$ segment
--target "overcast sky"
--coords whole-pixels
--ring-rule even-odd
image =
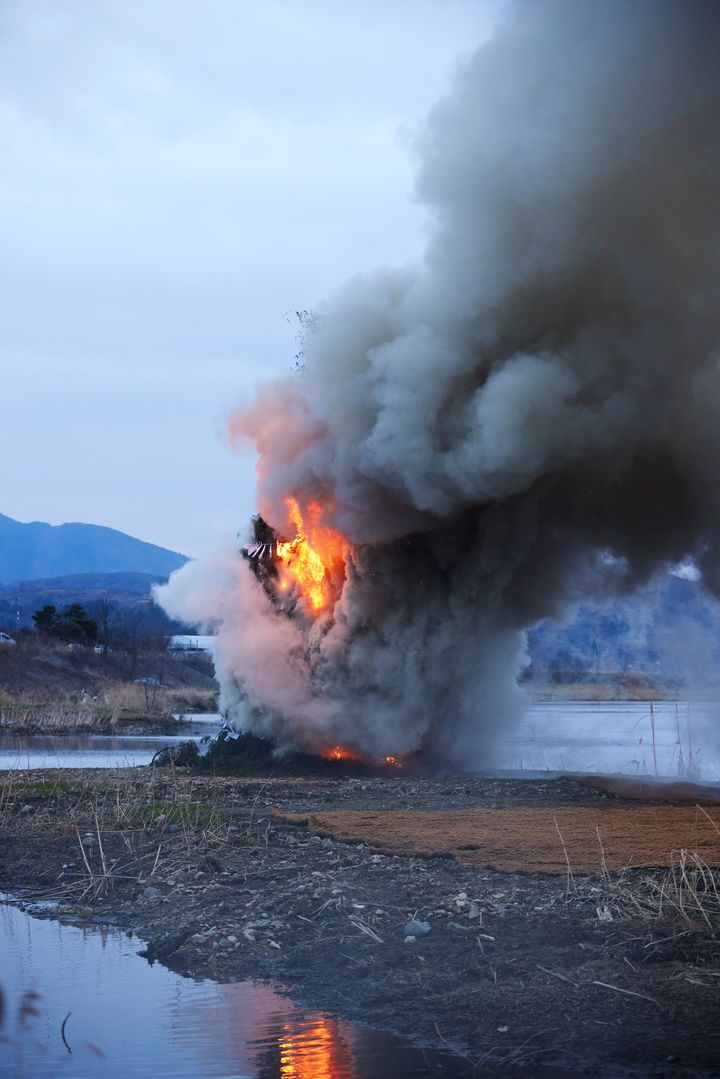
[[[253,459],[231,453],[224,438],[226,413],[250,394],[258,378],[293,365],[295,328],[285,316],[296,308],[309,308],[354,272],[416,259],[423,248],[424,211],[413,203],[412,133],[451,77],[457,58],[489,34],[498,0],[16,0],[0,0],[0,357],[2,415],[0,511],[21,520],[77,521],[105,524],[195,556],[224,529],[242,526],[253,508]]]

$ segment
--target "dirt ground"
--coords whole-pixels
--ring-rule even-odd
[[[500,872],[442,857],[382,853],[361,842],[343,842],[272,814],[274,810],[306,816],[334,811],[355,812],[520,809],[566,814],[637,813],[639,804],[573,781],[410,777],[197,777],[170,770],[112,771],[0,775],[0,888],[27,898],[58,900],[51,915],[82,923],[115,923],[139,934],[147,943],[147,956],[191,977],[237,980],[252,977],[283,984],[302,1002],[464,1054],[480,1074],[631,1076],[717,1076],[720,1072],[720,1031],[716,1028],[720,995],[720,908],[715,874],[689,852],[674,870],[634,870],[596,875]]]

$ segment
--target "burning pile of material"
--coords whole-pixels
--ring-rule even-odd
[[[712,0],[528,0],[507,5],[494,38],[461,67],[451,95],[436,106],[419,141],[418,195],[428,205],[434,227],[422,266],[354,279],[324,306],[307,346],[304,370],[262,385],[253,404],[232,417],[233,438],[254,440],[258,453],[258,508],[279,537],[278,587],[288,598],[278,604],[242,560],[181,570],[161,597],[169,611],[186,619],[221,618],[216,654],[224,705],[237,727],[321,753],[336,745],[377,759],[423,748],[466,766],[482,759],[495,733],[522,705],[515,679],[523,656],[523,629],[561,611],[587,569],[602,589],[631,589],[664,564],[693,557],[711,587],[720,584],[720,495],[715,464],[720,457],[720,306],[717,299],[720,242],[720,7]]]
[[[291,540],[279,540],[270,526],[259,516],[254,519],[255,540],[244,548],[244,553],[251,563],[259,580],[266,582],[276,582],[275,587],[281,592],[292,590],[295,599],[303,604],[308,613],[313,614],[327,608],[333,603],[337,590],[343,584],[346,559],[349,554],[349,546],[340,534],[320,523],[322,508],[318,503],[311,503],[308,511],[312,540],[307,540],[303,517],[296,499],[288,499],[288,510],[295,533]]]

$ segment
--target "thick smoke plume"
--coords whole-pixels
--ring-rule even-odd
[[[463,764],[478,758],[492,733],[518,706],[516,684],[526,627],[561,610],[575,579],[593,563],[604,588],[631,589],[666,563],[693,557],[710,587],[720,589],[720,266],[720,4],[712,0],[527,0],[507,7],[494,37],[459,70],[451,95],[434,109],[419,141],[418,194],[430,211],[433,227],[424,263],[416,269],[352,279],[323,309],[307,345],[304,371],[265,383],[252,405],[233,417],[232,432],[257,446],[259,509],[276,528],[288,535],[287,498],[322,504],[324,522],[346,536],[351,548],[336,604],[316,619],[278,611],[240,559],[230,565],[216,589],[201,585],[202,566],[182,571],[164,594],[167,608],[186,617],[221,615],[218,664],[226,705],[237,726],[316,749],[339,742],[376,756],[425,747]]]

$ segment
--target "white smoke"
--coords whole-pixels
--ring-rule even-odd
[[[200,607],[222,620],[218,650],[225,703],[238,725],[313,748],[339,741],[373,754],[398,753],[424,746],[466,763],[519,707],[515,678],[523,651],[522,629],[560,610],[579,570],[607,550],[608,578],[621,588],[635,587],[662,565],[693,557],[710,586],[720,587],[719,275],[720,233],[720,4],[706,0],[526,0],[509,5],[493,39],[462,67],[450,97],[436,105],[420,140],[417,190],[435,222],[424,264],[411,271],[378,273],[351,281],[320,309],[320,321],[307,343],[304,371],[265,383],[252,406],[232,418],[232,429],[258,446],[259,510],[273,525],[284,526],[288,496],[324,504],[326,520],[353,544],[345,584],[334,610],[313,622],[275,611],[245,565],[237,565],[227,591]],[[162,598],[171,613],[191,617],[182,596],[193,569],[176,575]]]

